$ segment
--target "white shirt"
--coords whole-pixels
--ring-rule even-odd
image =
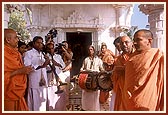
[[[55,66],[55,70],[60,79],[63,80],[61,79],[67,77],[63,74],[62,70],[65,66],[65,64],[61,56],[62,55],[56,54],[54,54],[53,59],[63,67],[61,67]],[[51,71],[52,72],[48,73],[48,81],[49,83],[52,79],[54,82],[55,85],[56,83],[56,81],[54,73],[52,71],[50,66],[48,64],[47,66],[47,71]],[[47,54],[48,55],[50,60],[52,60],[52,59],[51,55]],[[51,66],[52,65],[52,61],[50,61]],[[53,74],[53,79],[52,77]]]
[[[36,50],[33,48],[33,49],[26,52],[25,53],[24,62],[25,66],[29,66],[30,65],[35,69],[39,66],[43,64],[45,61],[43,54],[40,52],[40,53]],[[46,68],[40,68],[42,69],[35,70],[31,72],[28,76],[29,78],[29,88],[38,88],[40,87],[39,84],[42,74],[46,82],[46,85],[48,85],[47,82],[47,77]]]
[[[96,71],[98,72],[104,70],[103,66],[103,62],[102,61],[99,57],[95,56],[92,61],[89,57],[86,57],[84,61],[80,70],[83,71],[83,70]]]

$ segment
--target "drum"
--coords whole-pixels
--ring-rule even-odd
[[[99,73],[98,81],[98,85],[100,90],[107,91],[108,91],[112,90],[113,86],[112,82],[110,76],[111,78],[112,72],[105,72],[100,74]]]
[[[79,76],[78,80],[78,84],[80,87],[81,88],[87,90],[96,90],[98,87],[97,82],[97,78],[98,74],[92,73],[80,73]]]

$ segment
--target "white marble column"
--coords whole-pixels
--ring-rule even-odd
[[[36,25],[37,27],[37,25],[41,25],[40,17],[41,15],[40,10],[41,6],[36,4],[32,4],[34,5],[30,5],[30,6],[32,13],[32,25]]]
[[[93,32],[92,44],[95,48],[96,51],[99,51],[100,49],[101,39],[101,35],[103,31],[103,29],[99,28],[98,29],[97,28],[95,32]]]
[[[8,12],[4,11],[4,28],[8,28],[8,24],[10,15]]]
[[[115,8],[116,16],[116,26],[126,26],[131,27],[131,19],[133,12],[133,4],[114,4],[113,7]]]

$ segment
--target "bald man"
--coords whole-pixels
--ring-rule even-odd
[[[27,77],[26,75],[33,69],[29,66],[25,67],[23,63],[21,55],[18,51],[17,49],[18,41],[18,37],[16,32],[12,29],[4,29],[4,110],[7,111],[24,111],[28,110],[28,108],[24,98],[26,88],[27,84]]]
[[[136,49],[136,50],[130,57],[125,66],[125,79],[123,91],[122,101],[123,101],[121,110],[128,111],[159,111],[164,109],[164,58],[163,53],[160,49],[156,48],[151,48],[151,46],[153,39],[153,35],[151,31],[146,29],[142,29],[135,32],[134,37],[134,45]]]
[[[113,76],[112,74],[113,88],[113,92],[111,100],[112,103],[114,103],[113,107],[111,103],[111,107],[110,110],[118,111],[120,108],[122,100],[122,91],[124,86],[124,82],[125,78],[124,74],[125,70],[124,72],[125,65],[129,58],[130,54],[132,54],[134,51],[133,43],[131,39],[127,36],[121,36],[120,39],[120,46],[122,51],[122,55],[121,53],[117,58],[114,63]]]

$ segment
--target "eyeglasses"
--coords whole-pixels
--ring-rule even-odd
[[[125,43],[126,44],[128,44],[132,41],[123,41],[125,42],[120,42],[121,46],[122,45]]]

